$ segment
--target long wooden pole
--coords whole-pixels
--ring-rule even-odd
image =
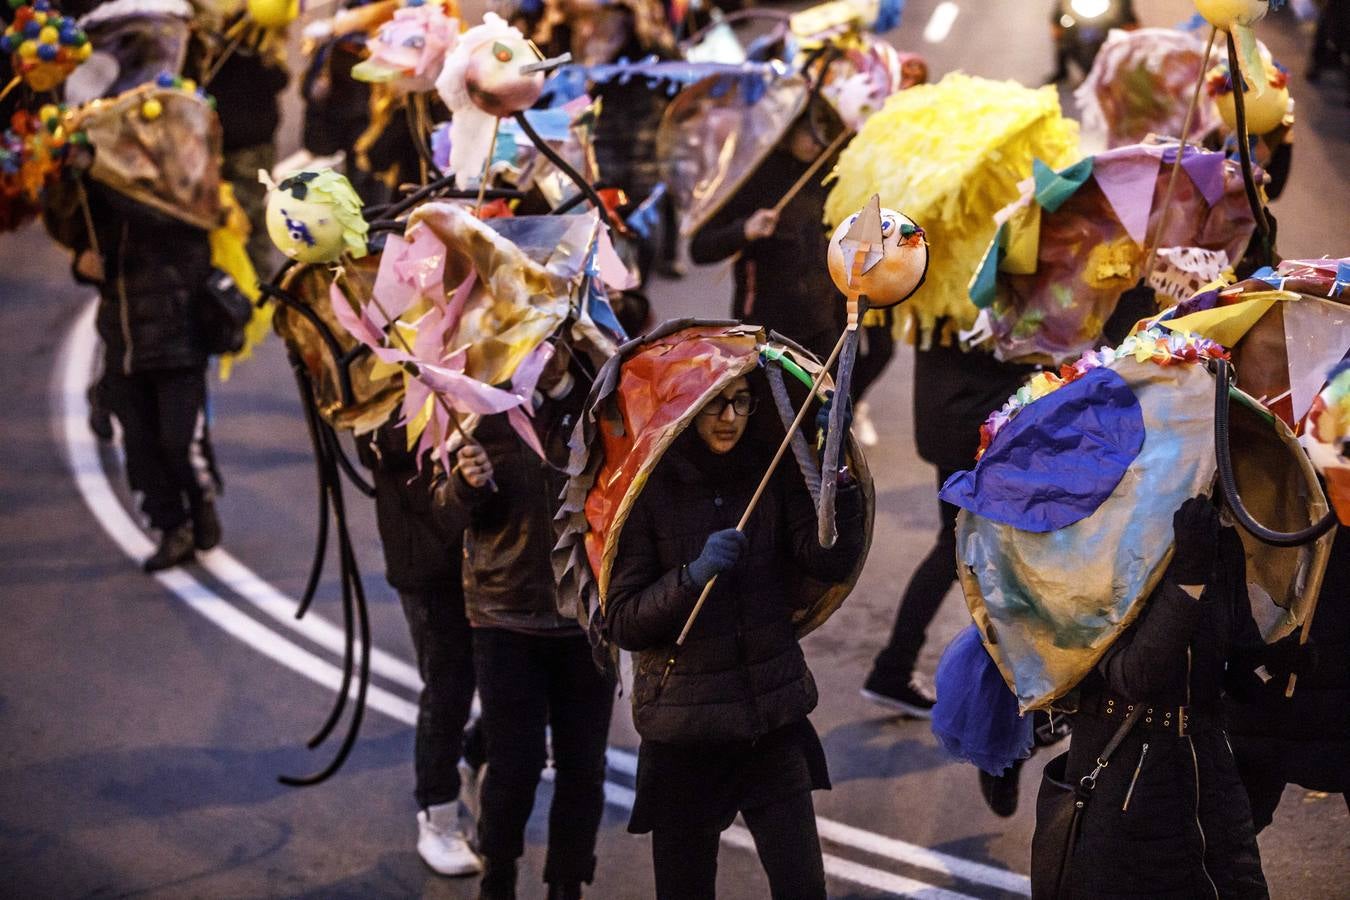
[[[743,532],[770,482],[779,464],[789,448],[793,438],[800,428],[810,408],[811,401],[815,397],[840,353],[850,332],[846,330],[841,335],[823,366],[816,375],[808,395],[794,418],[739,521],[735,530]],[[706,583],[675,644],[675,648],[668,660],[660,684],[664,686],[675,663],[677,650],[682,647],[710,594],[716,581],[715,576]]]
[[[786,207],[804,188],[834,154],[854,133],[845,129],[815,160],[771,209],[775,215],[781,214]],[[718,279],[725,275],[743,255],[743,251],[737,251],[727,262]]]
[[[1201,71],[1183,125],[1180,144],[1177,157],[1172,167],[1168,182],[1158,227],[1150,244],[1148,253],[1142,271],[1145,282],[1152,273],[1156,256],[1168,218],[1188,139],[1189,132],[1206,79],[1206,70],[1217,38],[1217,28],[1212,28],[1201,66]]]

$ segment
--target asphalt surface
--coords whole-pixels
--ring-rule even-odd
[[[310,772],[328,758],[303,746],[332,703],[339,657],[332,633],[312,619],[299,630],[289,615],[306,573],[317,515],[312,460],[280,343],[274,339],[213,393],[214,438],[226,479],[224,547],[183,571],[149,579],[135,562],[150,546],[132,516],[114,452],[97,446],[84,428],[81,392],[92,364],[87,291],[69,282],[66,259],[35,227],[0,239],[0,435],[0,888],[11,897],[472,897],[473,882],[437,878],[416,857],[412,798],[411,651],[396,598],[384,583],[370,505],[352,497],[354,529],[380,651],[370,712],[352,757],[337,778],[316,789],[286,789],[275,776]],[[816,795],[832,896],[1016,897],[1024,894],[1040,756],[1025,768],[1018,815],[999,820],[980,802],[973,768],[947,760],[923,723],[886,717],[856,691],[889,627],[897,599],[938,524],[930,470],[912,452],[910,352],[903,350],[872,396],[882,444],[869,454],[880,494],[876,544],[863,579],[845,607],[805,643],[823,698],[813,719],[826,745],[836,789]],[[1301,83],[1302,39],[1290,22],[1263,25],[1262,38],[1293,64],[1301,130],[1293,177],[1277,209],[1284,255],[1346,254],[1343,211],[1350,199],[1350,128],[1345,80],[1332,74],[1317,91]],[[945,42],[926,45],[920,36],[936,2],[911,0],[896,44],[926,52],[936,75],[953,68],[1033,83],[1049,68],[1044,16],[1021,0],[966,2]],[[1350,822],[1343,802],[1291,787],[1261,846],[1274,897],[1350,897]],[[610,805],[601,831],[599,877],[588,897],[650,897],[649,843],[624,831],[636,735],[622,713],[611,735]],[[730,281],[703,270],[653,292],[661,316],[724,314]],[[732,832],[719,860],[723,897],[765,897],[766,885],[741,832]],[[943,645],[968,620],[955,590],[933,628],[921,667],[931,673]],[[529,835],[521,896],[539,897],[546,784]],[[1186,16],[1185,3],[1138,3],[1146,22],[1168,25]],[[336,581],[329,575],[313,613],[339,622]]]

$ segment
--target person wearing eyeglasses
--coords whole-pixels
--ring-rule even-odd
[[[798,590],[804,577],[840,582],[852,571],[864,546],[864,507],[857,483],[843,470],[837,504],[839,541],[828,551],[818,545],[815,509],[798,469],[781,464],[743,533],[734,529],[766,469],[782,432],[776,416],[755,414],[765,387],[741,376],[712,398],[665,454],[630,513],[620,538],[607,595],[607,629],[610,640],[635,654],[634,720],[641,742],[630,832],[651,834],[657,898],[687,900],[714,897],[719,837],[740,812],[750,828],[774,898],[825,898],[825,881],[811,791],[830,787],[824,751],[808,716],[817,703],[817,691],[793,626]],[[677,638],[706,584],[716,583],[667,677],[665,672]]]

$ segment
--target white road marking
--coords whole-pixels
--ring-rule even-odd
[[[95,305],[91,303],[75,322],[62,347],[55,386],[59,403],[59,432],[77,488],[97,521],[127,556],[138,561],[153,551],[154,545],[119,502],[100,463],[97,442],[88,430],[86,390],[96,353]],[[306,678],[332,690],[340,688],[341,670],[249,617],[181,568],[153,576],[167,589],[232,636]],[[998,867],[977,863],[818,817],[818,827],[823,839],[967,881],[1029,896],[1029,879]],[[294,618],[295,603],[227,552],[216,549],[199,560],[208,571],[265,614],[334,653],[342,652],[342,631],[312,611],[302,621]],[[900,896],[942,900],[955,900],[967,896],[825,853],[826,872],[833,877]],[[369,707],[407,725],[416,725],[417,705],[372,684],[367,694]],[[409,689],[420,690],[422,684],[413,666],[372,646],[372,670]],[[622,774],[636,774],[636,756],[626,751],[611,748],[606,756],[610,766]],[[634,794],[628,787],[606,783],[607,801],[631,810]],[[729,845],[754,849],[749,831],[735,825],[722,836]]]
[[[943,0],[934,10],[923,32],[923,38],[927,43],[934,44],[941,43],[946,40],[960,12],[958,4],[949,0]]]

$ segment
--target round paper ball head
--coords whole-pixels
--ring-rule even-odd
[[[865,294],[871,308],[884,308],[897,305],[912,296],[926,278],[929,259],[928,245],[922,231],[907,237],[902,236],[903,226],[917,227],[913,220],[895,210],[881,208],[884,257],[869,270],[850,280],[854,261],[851,255],[845,253],[841,242],[857,218],[856,214],[845,219],[834,232],[829,244],[827,257],[830,275],[838,289],[851,301]]]
[[[1269,10],[1269,0],[1195,0],[1196,9],[1206,21],[1222,31],[1229,31],[1233,25],[1251,26],[1263,18]]]
[[[474,104],[486,113],[498,117],[507,117],[531,108],[539,98],[543,90],[545,75],[541,72],[527,74],[520,71],[521,67],[537,61],[538,57],[523,38],[512,36],[486,42],[472,51],[465,72],[466,89]]]
[[[303,263],[330,263],[339,259],[345,248],[343,227],[333,208],[329,204],[315,200],[298,200],[288,191],[277,189],[270,191],[267,203],[265,222],[269,236],[277,248],[287,257]]]
[[[1290,98],[1287,88],[1283,87],[1278,88],[1267,86],[1266,90],[1258,96],[1250,92],[1244,93],[1246,122],[1249,135],[1265,135],[1280,126],[1288,110]],[[1237,125],[1234,93],[1219,94],[1214,99],[1221,118],[1230,131],[1236,131]]]

